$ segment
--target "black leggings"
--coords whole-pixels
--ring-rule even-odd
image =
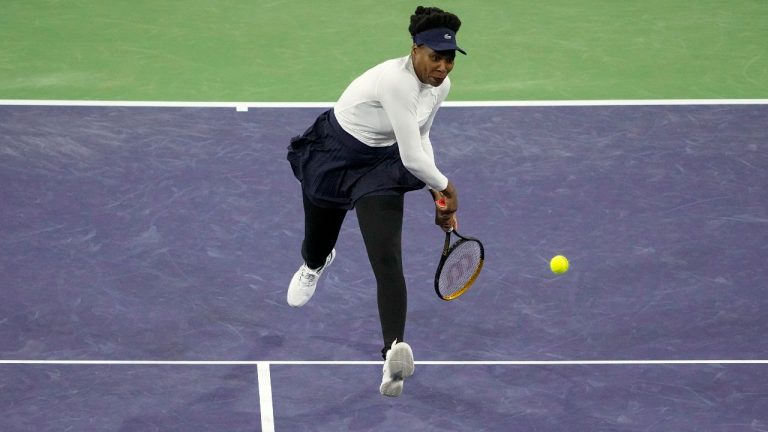
[[[377,282],[377,299],[384,344],[383,357],[395,339],[403,341],[407,304],[407,292],[402,267],[402,258],[401,243],[404,195],[379,195],[364,197],[358,200],[355,205],[357,216],[369,259]],[[343,221],[347,211],[342,209],[322,208],[313,204],[304,196],[305,224],[305,236],[302,246],[302,255],[307,266],[314,269],[322,266],[336,243]]]

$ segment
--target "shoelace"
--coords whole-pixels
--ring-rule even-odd
[[[311,286],[314,282],[318,275],[313,271],[307,268],[302,268],[302,273],[300,277],[303,286],[307,287]]]

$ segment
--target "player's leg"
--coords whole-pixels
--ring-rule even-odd
[[[403,195],[366,196],[357,201],[356,209],[361,231],[369,258],[377,283],[377,299],[385,347],[382,351],[383,356],[396,339],[402,341],[404,337],[407,303],[407,292],[402,267],[401,237],[402,233]]]
[[[309,268],[314,269],[324,266],[328,256],[330,255],[336,243],[343,222],[347,212],[345,209],[319,207],[315,205],[303,194],[303,200],[305,219],[305,228],[304,239],[302,243],[302,257]]]
[[[407,292],[402,267],[402,252],[401,247],[403,208],[403,195],[386,195],[365,197],[356,202],[357,215],[367,251],[377,282],[377,297],[380,319],[385,346],[382,351],[385,361],[380,392],[387,396],[399,396],[402,392],[404,378],[412,375],[414,369],[413,356],[410,346],[403,342],[407,305]]]
[[[289,286],[287,297],[288,304],[295,307],[304,306],[314,294],[320,274],[332,263],[335,257],[334,247],[347,211],[343,209],[325,208],[314,205],[307,197],[303,195],[303,201],[305,217],[305,232],[302,244],[302,255],[304,262],[294,275]]]

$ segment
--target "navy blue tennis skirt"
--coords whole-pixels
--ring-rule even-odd
[[[353,208],[357,200],[365,196],[399,194],[423,188],[425,184],[408,171],[401,161],[397,144],[385,147],[371,147],[361,142],[348,133],[339,125],[331,109],[317,117],[314,123],[302,135],[292,138],[288,150],[287,158],[290,163],[296,178],[301,182],[303,191],[312,203],[321,207],[349,209]]]

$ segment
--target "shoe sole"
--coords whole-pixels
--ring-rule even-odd
[[[392,352],[390,360],[390,374],[401,379],[412,376],[414,372],[414,361],[412,351],[409,345],[403,342],[401,342],[396,344],[394,348],[392,348]]]
[[[399,381],[391,381],[388,383],[382,383],[380,387],[380,394],[387,397],[397,397],[401,395],[403,390],[403,381],[401,380]]]
[[[406,343],[401,342],[397,344],[391,350],[391,356],[389,360],[389,371],[391,380],[380,385],[380,393],[385,396],[392,397],[396,397],[401,395],[403,390],[404,379],[413,375],[415,369],[412,351]]]

